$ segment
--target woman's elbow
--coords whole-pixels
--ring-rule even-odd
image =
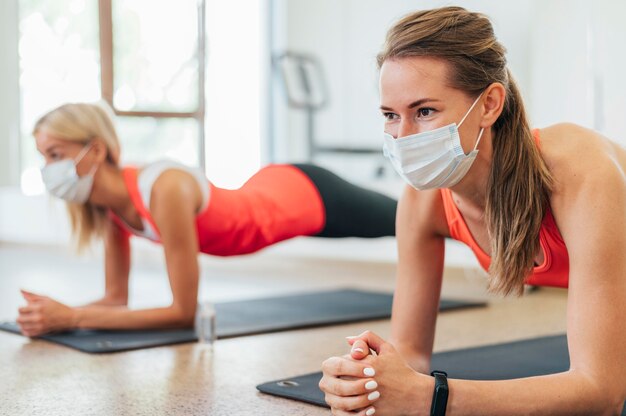
[[[589,407],[594,409],[593,414],[611,416],[621,416],[624,408],[624,403],[626,399],[626,384],[621,380],[611,379],[611,375],[600,376],[596,375],[595,377],[587,377],[588,386],[592,386],[593,393],[589,400],[594,404]]]
[[[194,323],[195,317],[195,305],[193,308],[189,307],[181,307],[174,305],[170,306],[171,314],[171,324],[176,327],[183,328],[192,327]]]

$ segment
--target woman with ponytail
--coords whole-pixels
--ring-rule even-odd
[[[199,282],[198,253],[220,256],[236,256],[255,252],[284,240],[298,236],[313,236],[333,238],[350,237],[370,238],[395,235],[396,201],[383,195],[355,186],[319,166],[303,164],[268,165],[251,177],[241,188],[234,190],[222,189],[209,182],[202,171],[168,160],[157,161],[141,167],[120,166],[120,148],[110,109],[105,105],[74,103],[61,106],[44,115],[36,124],[33,133],[39,151],[46,160],[41,175],[50,194],[67,201],[73,233],[80,250],[94,239],[103,239],[105,252],[105,294],[102,299],[83,307],[71,307],[44,296],[23,291],[27,305],[19,309],[18,323],[24,335],[35,336],[49,332],[79,328],[106,329],[126,329],[186,327],[193,325]],[[173,300],[170,306],[132,311],[127,307],[131,250],[129,235],[137,235],[163,245]]]
[[[396,227],[399,253],[398,276],[393,308],[391,338],[388,343],[370,331],[350,339],[351,355],[325,360],[320,385],[335,415],[443,415],[620,414],[626,397],[626,157],[626,150],[597,133],[569,123],[534,130],[529,127],[521,95],[507,66],[504,47],[496,40],[490,21],[483,15],[454,6],[412,13],[399,21],[389,30],[383,50],[379,55],[381,110],[386,121],[384,150],[396,170],[409,184],[399,202]],[[447,380],[449,394],[434,397],[435,378],[429,374],[444,262],[444,240],[447,236],[465,243],[473,250],[481,266],[489,272],[488,289],[504,295],[522,295],[524,284],[568,288],[567,334],[571,365],[569,371],[548,376],[498,381]],[[439,383],[446,376],[437,373]]]

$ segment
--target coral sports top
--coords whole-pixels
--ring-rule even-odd
[[[540,245],[544,255],[544,260],[542,264],[534,267],[532,274],[527,278],[526,283],[531,285],[567,288],[569,281],[569,259],[567,249],[555,222],[550,208],[548,206],[540,230]],[[488,270],[492,259],[482,250],[473,237],[461,213],[456,206],[449,189],[441,189],[441,194],[443,201],[446,219],[451,237],[468,245],[474,253],[483,269]],[[537,145],[539,148],[539,131],[534,129],[533,134]]]
[[[132,201],[142,220],[144,231],[136,230],[116,216],[112,215],[114,221],[132,234],[144,237],[156,242],[160,242],[160,234],[149,210],[149,199],[152,186],[160,174],[167,169],[180,169],[193,174],[202,186],[209,187],[202,190],[205,203],[196,217],[196,226],[200,251],[204,253],[220,256],[230,256],[251,253],[277,242],[297,236],[318,234],[325,226],[325,211],[323,202],[316,187],[307,175],[293,165],[270,165],[262,169],[254,175],[239,189],[229,190],[216,187],[192,169],[174,162],[169,162],[166,167],[159,168],[155,174],[151,164],[140,171],[134,167],[127,167],[122,170],[124,179]]]

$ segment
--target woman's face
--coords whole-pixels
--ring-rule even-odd
[[[44,131],[39,131],[35,134],[36,148],[44,157],[46,165],[59,161],[67,159],[75,160],[85,147],[86,143],[60,139],[53,136]],[[82,159],[77,164],[77,172],[80,177],[89,172],[92,168],[95,162],[90,151],[86,151]]]
[[[467,96],[464,92],[449,86],[448,79],[448,64],[440,59],[429,57],[404,57],[386,60],[381,67],[380,76],[380,83],[381,111],[385,119],[385,132],[396,138],[403,137],[432,130],[453,123],[459,123],[470,108],[475,98]],[[474,145],[479,132],[480,114],[477,104],[459,129],[464,150],[471,149]]]

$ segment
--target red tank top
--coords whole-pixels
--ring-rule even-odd
[[[318,190],[308,176],[292,165],[269,165],[252,176],[241,188],[234,190],[223,189],[210,184],[208,207],[196,216],[196,225],[200,252],[220,256],[230,256],[251,253],[273,244],[296,236],[313,235],[319,233],[325,225],[325,208]],[[123,176],[133,204],[143,220],[147,221],[159,236],[158,229],[148,209],[144,204],[137,183],[138,168],[128,167],[123,169]],[[114,220],[132,233],[137,233],[114,216]]]
[[[544,260],[541,265],[534,267],[532,274],[527,278],[526,283],[531,285],[567,288],[569,281],[569,259],[567,249],[558,229],[549,206],[543,220],[539,235],[540,245],[544,255]],[[449,189],[441,189],[441,194],[443,201],[446,219],[451,237],[468,245],[474,253],[483,269],[488,271],[492,259],[482,250],[473,237],[461,213],[456,206]],[[539,131],[534,129],[533,134],[539,148]]]

